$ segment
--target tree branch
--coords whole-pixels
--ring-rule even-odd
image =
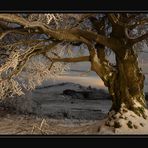
[[[98,35],[95,33],[90,31],[86,31],[78,29],[74,29],[66,30],[68,29],[62,30],[55,30],[51,29],[46,25],[40,22],[30,22],[26,20],[25,19],[15,15],[7,14],[0,14],[0,20],[16,23],[17,23],[25,27],[25,28],[29,28],[38,29],[43,32],[43,33],[48,35],[49,37],[51,36],[56,39],[61,40],[72,42],[82,42],[86,44],[87,44],[86,41],[87,40],[90,42],[94,41],[98,43],[102,44],[110,48],[119,48],[120,43],[116,40],[115,39],[107,38],[107,37],[102,35]],[[85,41],[84,39],[85,37]]]
[[[86,62],[90,61],[90,56],[81,56],[83,57],[69,58],[51,58],[50,57],[51,61],[56,62]]]
[[[148,38],[148,33],[145,34],[137,38],[133,39],[130,40],[132,45],[139,42]]]
[[[113,24],[117,24],[118,20],[116,16],[114,16],[116,15],[112,13],[107,15],[112,25]]]
[[[71,29],[79,26],[82,22],[90,17],[96,15],[92,13],[88,14],[84,14],[81,16],[82,17],[78,19],[77,23],[73,24],[75,25],[71,27]]]
[[[27,33],[28,32],[24,32],[23,30],[11,29],[13,30],[8,30],[4,32],[0,33],[0,40],[1,40],[7,35],[11,33],[22,34],[23,35]]]
[[[38,44],[28,49],[24,54],[20,55],[19,60],[20,58],[20,60],[17,66],[16,67],[8,77],[4,79],[10,79],[15,76],[16,76],[22,71],[26,64],[28,62],[30,58],[36,55],[42,54],[47,52],[48,51],[52,48],[56,46],[58,43],[53,43],[44,47],[42,45],[38,45]]]
[[[108,17],[108,18],[113,26],[117,26],[118,25],[123,27],[127,27],[128,25],[128,24],[123,22],[119,20],[120,19],[116,17],[115,14],[112,13],[107,15]],[[120,15],[121,15],[121,14],[120,13]]]
[[[137,26],[144,25],[148,24],[148,19],[146,17],[145,19],[137,21],[137,22],[134,23],[136,24],[130,25],[129,24],[127,28],[132,30],[133,29],[137,27]]]
[[[105,29],[104,30],[105,26],[105,21],[104,17],[100,20],[98,20],[94,17],[90,17],[89,19],[91,22],[94,29],[96,29],[97,33],[103,35],[104,35]]]

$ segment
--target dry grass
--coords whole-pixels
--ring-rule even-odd
[[[1,109],[0,112],[0,134],[22,135],[65,135],[78,135],[97,134],[98,128],[101,123],[100,121],[86,121],[72,120],[68,119],[64,120],[59,119],[40,118],[33,115],[23,115],[6,112],[6,111]]]

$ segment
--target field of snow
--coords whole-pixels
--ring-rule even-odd
[[[3,107],[0,107],[1,112],[0,113],[0,134],[57,134],[55,135],[64,134],[83,134],[81,135],[90,134],[99,134],[98,131],[99,127],[105,120],[105,118],[111,106],[111,100],[104,97],[98,99],[94,98],[89,99],[73,98],[70,96],[63,95],[63,91],[67,89],[78,91],[86,91],[89,86],[96,89],[96,91],[103,90],[107,93],[107,89],[104,86],[103,82],[97,77],[85,76],[81,77],[77,76],[69,76],[63,75],[65,76],[60,76],[55,80],[48,81],[44,82],[42,86],[37,87],[37,89],[31,92],[27,92],[26,95],[9,100],[10,104],[7,104],[8,109],[12,104],[16,110],[11,112],[7,112],[3,111]],[[119,132],[116,134],[125,134],[129,133],[133,134],[148,134],[147,129],[148,123],[146,129],[142,129],[139,133],[134,132],[136,131],[130,130],[130,131],[125,128],[124,132]],[[105,133],[101,134],[107,134],[107,130],[105,127]],[[114,134],[109,131],[108,132],[110,134]],[[147,89],[147,86],[144,88]],[[27,114],[30,113],[30,115]]]
[[[45,85],[41,87],[39,87],[35,90],[20,97],[10,100],[11,99],[8,100],[9,104],[7,102],[7,106],[14,106],[17,110],[25,113],[26,112],[33,113],[41,116],[45,116],[45,115],[51,118],[61,119],[66,118],[70,119],[91,120],[95,120],[104,118],[104,117],[109,110],[111,106],[111,100],[105,98],[108,94],[107,92],[102,90],[96,89],[94,91],[98,92],[98,96],[100,94],[99,98],[97,99],[93,97],[93,96],[88,99],[84,98],[75,98],[63,94],[63,91],[67,89],[78,91],[87,91],[88,87],[73,83],[69,82],[67,83],[63,83],[51,85]],[[104,93],[101,92],[103,91]]]
[[[69,96],[62,95],[64,89],[70,89],[78,91],[82,90],[83,91],[87,90],[89,85],[81,86],[83,85],[76,84],[71,82],[77,82],[69,78],[69,82],[64,83],[63,78],[57,82],[48,83],[44,83],[44,85],[38,88],[32,92],[28,93],[24,96],[18,97],[9,101],[8,107],[13,105],[17,110],[8,112],[3,111],[1,106],[0,123],[0,134],[57,134],[55,135],[64,134],[83,134],[81,135],[90,134],[97,134],[98,127],[102,122],[111,106],[111,100],[104,98],[96,100],[95,98],[90,99],[75,99]],[[86,77],[81,81],[85,85]],[[27,111],[31,115],[24,115]],[[90,82],[95,82],[95,80],[91,79]],[[99,88],[102,88],[101,84]]]

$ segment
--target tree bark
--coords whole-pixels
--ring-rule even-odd
[[[133,112],[139,116],[142,116],[143,118],[147,118],[146,117],[144,110],[146,107],[146,103],[144,93],[144,80],[145,78],[141,71],[141,70],[138,65],[137,57],[133,50],[131,48],[130,50],[126,50],[125,57],[118,59],[120,58],[116,57],[116,62],[117,72],[113,74],[112,78],[110,79],[108,87],[110,94],[112,97],[112,101],[113,103],[110,111],[114,110],[116,112],[120,112],[120,111],[123,106],[129,110],[133,111]]]

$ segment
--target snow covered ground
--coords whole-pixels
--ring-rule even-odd
[[[0,116],[1,119],[0,124],[0,134],[48,134],[85,134],[99,134],[98,131],[99,126],[105,121],[105,118],[111,106],[111,100],[107,99],[102,96],[102,99],[94,99],[92,96],[92,99],[75,99],[69,96],[63,95],[63,91],[67,89],[78,91],[83,91],[87,90],[89,86],[96,88],[97,92],[99,89],[107,91],[107,90],[104,86],[103,82],[97,77],[93,76],[82,76],[84,77],[77,76],[73,76],[65,75],[59,77],[55,80],[48,81],[44,82],[42,86],[40,86],[32,92],[27,92],[27,94],[11,101],[9,100],[17,109],[17,111],[28,112],[33,113],[38,115],[38,117],[34,116],[23,115],[15,114],[14,115],[10,114]],[[124,132],[117,130],[117,134],[125,134],[129,133],[133,134],[146,134],[148,133],[148,125],[146,120],[145,122],[145,129],[141,128],[141,130],[137,133],[133,129],[130,130],[123,125]],[[100,134],[115,134],[111,130],[110,132],[105,126],[105,132]],[[145,88],[147,89],[147,85]],[[108,133],[106,131],[108,130]]]
[[[89,84],[93,87],[103,88],[101,82],[98,87],[95,79],[90,77],[90,80],[86,77],[79,79],[64,76],[57,81],[51,81],[50,83],[46,82],[35,90],[29,93],[27,92],[25,96],[18,97],[14,99],[8,101],[11,103],[6,105],[13,105],[17,110],[15,114],[9,113],[8,112],[5,116],[1,110],[0,119],[0,134],[59,134],[83,134],[81,135],[89,134],[97,134],[98,127],[102,122],[111,106],[111,100],[104,98],[96,100],[95,98],[89,99],[75,99],[69,96],[66,96],[62,94],[65,89],[69,89],[79,91],[84,91],[88,89]],[[27,112],[26,111],[32,114],[29,116],[23,114]],[[84,86],[76,84],[72,82],[80,83],[84,85]],[[22,115],[17,111],[21,111]],[[36,115],[32,115],[33,112]],[[66,83],[64,82],[66,78]]]
[[[67,89],[78,91],[88,91],[88,87],[73,83],[69,82],[67,83],[63,83],[51,85],[45,85],[41,87],[39,87],[35,90],[23,96],[12,99],[12,102],[10,99],[7,101],[11,103],[6,105],[10,106],[14,106],[18,111],[25,112],[34,113],[41,116],[45,116],[45,115],[51,118],[61,119],[65,118],[70,119],[91,120],[103,119],[109,110],[111,106],[111,100],[110,100],[106,98],[107,92],[102,90],[97,89],[93,90],[98,93],[98,96],[100,94],[99,98],[94,98],[93,96],[88,99],[86,98],[74,98],[70,96],[66,95],[63,94],[63,91]]]

